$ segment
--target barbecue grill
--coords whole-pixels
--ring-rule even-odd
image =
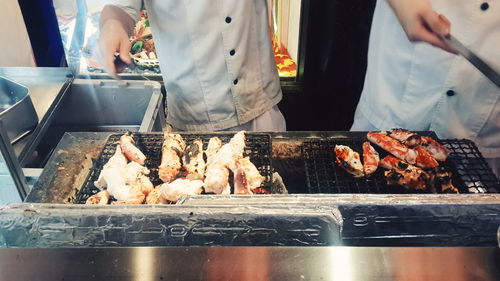
[[[460,245],[481,246],[496,245],[496,234],[500,220],[500,206],[499,183],[472,142],[465,140],[442,140],[453,152],[446,164],[455,174],[453,181],[464,194],[430,194],[388,185],[377,175],[368,179],[355,179],[336,166],[332,149],[335,144],[349,144],[355,147],[364,141],[365,132],[297,132],[248,134],[246,153],[265,176],[273,194],[237,195],[226,196],[205,194],[184,198],[172,205],[112,206],[93,206],[78,204],[97,191],[92,184],[105,161],[111,156],[120,134],[82,132],[66,134],[55,149],[36,185],[27,198],[25,204],[15,205],[0,211],[0,218],[8,218],[0,228],[0,233],[8,246],[38,246],[49,247],[72,246],[85,247],[94,245],[113,246],[154,245],[158,246],[179,245],[236,245],[240,246],[261,245],[345,245],[386,246],[417,245],[456,246]],[[137,144],[149,158],[146,165],[150,168],[158,167],[163,133],[135,133]],[[187,142],[200,137],[205,144],[210,137],[217,135],[226,143],[232,133],[182,133]],[[275,194],[272,188],[278,178],[272,172],[278,172],[290,194]]]
[[[302,145],[302,154],[304,158],[304,166],[306,173],[308,193],[365,193],[388,194],[415,193],[425,193],[425,191],[405,188],[401,186],[388,186],[381,168],[377,169],[376,173],[368,178],[354,178],[339,167],[335,162],[334,145],[346,145],[358,151],[362,151],[362,143],[367,140],[359,138],[350,138],[334,139],[330,138],[307,141]],[[473,142],[466,140],[445,140],[441,142],[452,150],[449,158],[442,166],[451,170],[453,175],[452,180],[454,186],[462,193],[498,193],[499,188],[497,179]],[[380,153],[381,158],[387,154]]]
[[[453,152],[444,166],[452,171],[454,184],[462,194],[433,194],[386,184],[382,169],[368,179],[355,179],[336,165],[333,150],[334,144],[346,144],[358,151],[367,134],[360,132],[313,132],[257,133],[247,134],[246,154],[266,178],[262,186],[272,194],[238,195],[223,196],[206,194],[183,198],[175,204],[147,206],[90,206],[81,204],[98,190],[93,184],[103,166],[115,151],[116,143],[121,134],[131,130],[139,146],[148,157],[146,165],[152,172],[150,177],[154,184],[159,184],[157,173],[163,139],[165,94],[160,85],[161,76],[157,73],[134,71],[121,75],[122,81],[113,81],[107,75],[89,70],[83,63],[82,46],[89,42],[86,27],[91,11],[86,11],[85,1],[55,1],[56,11],[59,17],[69,69],[27,71],[22,69],[7,76],[1,68],[0,73],[28,87],[31,95],[37,93],[32,86],[57,79],[57,87],[44,87],[34,102],[41,121],[30,136],[18,141],[13,149],[23,168],[44,168],[23,203],[0,207],[0,245],[12,247],[177,246],[267,246],[383,245],[488,246],[497,245],[496,235],[500,221],[500,184],[473,143],[467,140],[441,140]],[[181,134],[188,142],[200,137],[206,146],[209,137],[218,136],[226,143],[234,133],[199,133],[187,132]],[[41,108],[40,100],[49,103]],[[31,83],[24,83],[27,75]]]
[[[246,136],[246,144],[244,156],[248,156],[258,169],[261,175],[265,177],[262,187],[270,191],[272,182],[271,151],[271,143],[270,136],[266,134],[248,133]],[[144,153],[147,158],[145,165],[150,171],[149,178],[155,187],[163,182],[159,179],[158,170],[161,160],[161,154],[164,137],[163,133],[139,133],[134,135],[137,147]],[[88,177],[83,186],[72,200],[73,203],[82,204],[91,196],[99,192],[98,188],[93,185],[98,178],[103,167],[113,155],[116,150],[116,146],[121,136],[120,134],[114,134],[109,137],[101,153],[91,169]],[[188,144],[197,139],[201,139],[204,145],[203,150],[207,148],[210,138],[216,136],[220,138],[223,144],[228,142],[233,135],[228,133],[208,134],[193,134],[181,133],[182,138]]]

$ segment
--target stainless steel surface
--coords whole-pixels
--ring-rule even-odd
[[[92,247],[168,246],[318,246],[341,245],[342,218],[336,206],[298,206],[292,209],[288,206],[225,206],[139,205],[110,205],[106,206],[90,205],[18,203],[0,207],[0,247],[22,247],[51,248],[77,247],[81,248]]]
[[[105,131],[122,132],[131,131],[148,132],[152,130],[162,131],[158,124],[164,124],[165,116],[162,110],[162,99],[161,86],[158,82],[148,81],[127,81],[74,79],[65,93],[60,105],[54,110],[52,120],[43,136],[39,138],[37,147],[33,149],[36,153],[29,161],[25,161],[27,167],[34,167],[39,168],[43,167],[59,142],[64,133],[71,132],[90,132]]]
[[[73,131],[77,131],[81,127],[87,128],[98,127],[124,127],[126,128],[138,126],[138,131],[142,132],[146,132],[151,129],[158,114],[158,110],[162,101],[161,86],[158,82],[146,81],[131,81],[95,80],[75,79],[72,84],[52,125],[55,126],[62,126],[67,128],[74,127]]]
[[[14,153],[9,139],[6,133],[6,129],[2,120],[0,120],[0,205],[13,202],[18,202],[24,200],[29,191],[28,187],[16,157]]]
[[[442,37],[449,46],[456,50],[459,54],[463,56],[472,64],[491,81],[498,87],[500,88],[500,74],[496,71],[483,60],[480,58],[473,52],[453,36],[451,35],[447,37],[446,36]]]
[[[214,206],[236,208],[243,207],[251,209],[261,207],[286,208],[285,214],[292,216],[303,207],[328,208],[337,208],[341,211],[342,227],[342,245],[376,246],[381,245],[404,246],[408,245],[461,246],[488,246],[497,245],[497,230],[500,225],[500,194],[312,194],[304,194],[307,185],[299,181],[291,182],[289,178],[283,178],[289,190],[294,189],[296,194],[264,196],[213,196],[207,195],[187,198],[180,203],[180,209],[193,206],[210,208]],[[86,178],[92,165],[92,159],[96,158],[110,133],[76,132],[64,135],[48,162],[38,182],[26,199],[27,202],[46,203],[54,213],[66,213],[65,209],[60,208],[79,189]],[[273,144],[273,153],[277,152],[275,143],[282,145],[292,136],[298,139],[321,137],[344,136],[345,132],[288,132],[284,133],[271,133]],[[109,205],[99,210],[93,210],[92,215],[109,215]],[[277,155],[277,157],[290,157],[287,149]],[[81,216],[87,216],[86,209],[82,209]],[[148,211],[151,206],[138,206]],[[185,225],[186,229],[191,229],[192,225]],[[25,203],[26,208],[31,208],[29,203]],[[265,226],[270,221],[261,221]],[[65,224],[66,230],[71,225]],[[178,206],[167,206],[172,209]]]
[[[68,68],[49,68],[27,67],[5,67],[0,69],[0,75],[8,78],[27,87],[39,120],[39,123],[33,132],[15,143],[14,148],[14,152],[19,159],[22,167],[25,159],[31,154],[33,147],[37,145],[38,137],[44,133],[51,118],[54,108],[56,108],[60,101],[64,92],[64,88],[68,86],[71,79],[71,74]]]
[[[38,117],[30,97],[28,88],[25,87],[4,77],[0,76],[0,118],[3,122],[5,131],[11,143],[14,143],[23,137],[36,127],[38,121]]]
[[[133,247],[131,248],[53,249],[0,249],[0,279],[13,281],[20,280],[155,280],[500,280],[499,267],[499,248],[417,248],[311,247],[185,247],[169,248],[147,247]]]

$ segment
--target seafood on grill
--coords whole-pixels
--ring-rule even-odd
[[[408,146],[414,148],[421,146],[435,159],[442,162],[446,161],[447,158],[450,153],[450,150],[435,140],[429,137],[424,136],[420,136],[419,134],[406,130],[402,129],[394,129],[387,132],[387,135],[399,141],[403,144]],[[438,166],[433,164],[433,168]]]
[[[111,196],[107,190],[102,190],[97,193],[91,196],[87,199],[85,204],[94,205],[104,205],[108,204],[109,201]]]
[[[157,187],[153,187],[153,189],[146,197],[145,204],[154,205],[156,204],[167,203],[166,201],[162,200],[161,199],[161,191],[160,186],[155,186]]]
[[[181,159],[184,153],[186,146],[185,142],[179,134],[169,134],[165,134],[165,139],[162,146],[162,154],[161,163],[158,169],[159,177],[162,181],[167,183],[171,182],[175,180],[181,168]]]
[[[220,155],[218,153],[222,146],[221,140],[217,137],[212,137],[209,141],[207,148],[205,152],[207,159],[207,163],[205,177],[205,192],[209,193],[224,194],[230,194],[229,175],[229,171],[227,166]],[[226,144],[226,150],[232,147]]]
[[[387,169],[405,169],[408,164],[405,162],[391,155],[389,155],[385,157],[379,162],[380,167]]]
[[[451,171],[450,171],[444,167],[437,167],[431,172],[434,172],[430,175],[432,176],[432,181],[434,184],[433,188],[434,187],[437,192],[448,193],[454,193],[458,194],[459,190],[452,184],[452,175]]]
[[[183,167],[187,174],[186,178],[190,180],[203,180],[206,166],[204,158],[203,144],[201,140],[197,139],[187,146],[185,152],[184,156]]]
[[[359,154],[353,150],[349,147],[344,145],[336,145],[334,149],[336,156],[336,163],[347,172],[351,174],[355,177],[361,177],[365,176],[364,169]]]
[[[153,192],[154,187],[148,176],[150,174],[150,170],[143,166],[142,166],[135,162],[128,162],[126,169],[125,180],[126,184],[130,185],[132,189],[136,190],[140,190],[144,195],[148,195],[152,190]]]
[[[403,129],[393,129],[388,131],[387,130],[387,135],[399,141],[403,144],[407,146],[411,147],[422,144],[422,138],[419,134]]]
[[[206,193],[225,194],[223,195],[230,194],[229,173],[229,168],[235,175],[237,172],[236,161],[243,157],[243,153],[245,145],[245,133],[242,131],[235,134],[228,143],[223,145],[218,151],[207,160],[208,163],[205,175],[205,183],[204,188]]]
[[[429,137],[422,136],[422,140],[423,138],[422,146],[437,160],[442,162],[446,161],[446,160],[449,155],[451,151],[446,147],[440,143]]]
[[[429,191],[441,193],[459,193],[458,189],[454,187],[451,181],[451,172],[443,167],[436,167],[426,171],[409,164],[389,154],[380,161],[380,166],[391,171],[385,172],[387,178],[388,184],[398,184],[408,188],[429,189]],[[417,177],[422,174],[421,178]],[[419,181],[414,179],[421,179]]]
[[[453,186],[451,179],[451,172],[440,165],[439,161],[445,161],[450,152],[450,150],[435,140],[404,129],[394,129],[389,131],[375,132],[367,132],[367,139],[389,153],[391,153],[380,160],[378,153],[368,142],[363,142],[363,163],[361,163],[359,155],[357,152],[346,146],[340,145],[335,146],[336,161],[338,165],[355,177],[359,177],[368,176],[376,171],[378,166],[387,169],[384,173],[385,178],[388,185],[399,185],[408,188],[412,188],[434,192],[447,192],[458,193],[458,189]]]
[[[362,146],[363,150],[363,164],[361,161],[359,153],[355,151],[349,147],[344,145],[336,145],[334,149],[336,156],[336,163],[341,167],[347,172],[351,174],[356,178],[363,177],[367,177],[373,174],[377,169],[379,164],[380,158],[378,152],[371,146],[369,142],[364,142]]]
[[[207,164],[208,164],[214,155],[219,151],[222,146],[222,141],[217,137],[214,137],[210,138],[207,148],[205,152],[207,160]]]
[[[145,165],[146,156],[136,147],[134,139],[130,133],[127,133],[120,137],[120,146],[122,151],[125,155],[130,161],[136,162],[141,165]]]
[[[204,189],[206,193],[210,193],[226,195],[230,194],[231,190],[231,187],[229,183],[229,170],[227,166],[223,162],[219,161],[214,161],[208,165],[205,176]]]
[[[203,189],[204,182],[201,180],[195,180],[183,179],[179,178],[170,183],[165,183],[160,186],[160,196],[159,200],[163,203],[169,202],[176,203],[180,198],[188,196],[198,195],[202,193]]]
[[[145,195],[142,191],[140,184],[130,185],[130,182],[127,182],[127,173],[129,172],[127,160],[121,149],[121,145],[117,145],[115,153],[104,166],[99,176],[98,180],[94,182],[95,186],[101,189],[104,189],[119,202],[113,202],[116,204],[140,204],[145,200]]]
[[[429,174],[422,169],[409,164],[403,169],[398,168],[389,170],[384,173],[388,185],[400,185],[407,188],[413,188],[421,190],[427,190],[429,187],[431,178]]]
[[[450,150],[430,137],[421,136],[416,133],[401,129],[395,129],[387,132],[387,135],[401,142],[401,145],[407,145],[411,147],[416,154],[415,165],[420,167],[420,169],[402,160],[390,155],[381,160],[380,166],[390,170],[385,173],[388,184],[398,184],[408,188],[426,189],[432,192],[446,192],[459,193],[458,189],[454,187],[451,181],[451,172],[445,168],[440,166],[438,161],[445,161],[449,154]]]
[[[414,150],[417,154],[416,162],[415,164],[420,167],[423,168],[434,168],[439,166],[439,164],[436,160],[423,146],[419,145],[418,145],[414,147]]]
[[[379,164],[380,158],[378,152],[371,146],[369,142],[364,142],[362,146],[363,150],[363,164],[364,172],[365,176],[369,176],[374,173],[377,169]]]
[[[158,176],[164,183],[155,187],[150,179],[151,171],[137,161],[129,161],[137,158],[138,152],[133,150],[131,145],[140,152],[134,144],[134,140],[129,133],[122,136],[114,154],[103,167],[94,185],[102,190],[89,198],[85,203],[90,204],[129,204],[157,204],[176,203],[181,197],[196,195],[203,193],[231,194],[231,183],[229,179],[233,179],[235,194],[244,194],[265,193],[267,190],[260,190],[262,184],[265,179],[260,173],[256,166],[251,162],[249,157],[243,157],[246,143],[244,131],[236,133],[226,145],[217,137],[210,138],[206,151],[203,150],[203,143],[201,139],[190,141],[187,146],[181,135],[177,134],[165,134],[161,152],[161,162],[158,168]],[[132,154],[125,154],[124,147]],[[233,177],[229,177],[232,171]]]
[[[405,145],[401,143],[397,140],[391,137],[385,132],[368,132],[367,135],[368,140],[373,143],[376,144],[383,149],[398,158],[407,162],[411,164],[415,164],[417,156],[416,152]]]
[[[244,157],[237,160],[235,164],[236,169],[234,173],[234,194],[253,194],[253,191],[257,188],[259,188],[264,180],[264,178],[259,172],[255,165],[250,161],[249,157]]]

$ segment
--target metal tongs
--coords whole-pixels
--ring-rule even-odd
[[[482,73],[498,87],[500,88],[500,74],[497,72],[490,66],[473,52],[459,41],[452,35],[442,36],[440,37],[453,49],[459,54],[464,57]]]

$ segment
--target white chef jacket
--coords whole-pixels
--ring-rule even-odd
[[[193,131],[205,131],[220,130],[240,125],[248,122],[268,111],[281,100],[282,94],[269,33],[267,6],[266,0],[144,0],[154,36],[156,49],[167,91],[167,122],[177,129]],[[141,0],[121,0],[118,5],[137,18],[137,12],[141,6]]]
[[[385,0],[378,0],[376,7],[370,37],[367,72],[363,91],[356,111],[363,115],[378,129],[404,128],[412,130],[434,130],[440,138],[464,138],[474,140],[484,156],[490,158],[500,157],[500,89],[462,57],[445,52],[426,43],[413,43],[408,40],[394,13]],[[431,4],[436,11],[446,16],[451,22],[451,33],[496,69],[500,72],[500,0],[431,0]]]

